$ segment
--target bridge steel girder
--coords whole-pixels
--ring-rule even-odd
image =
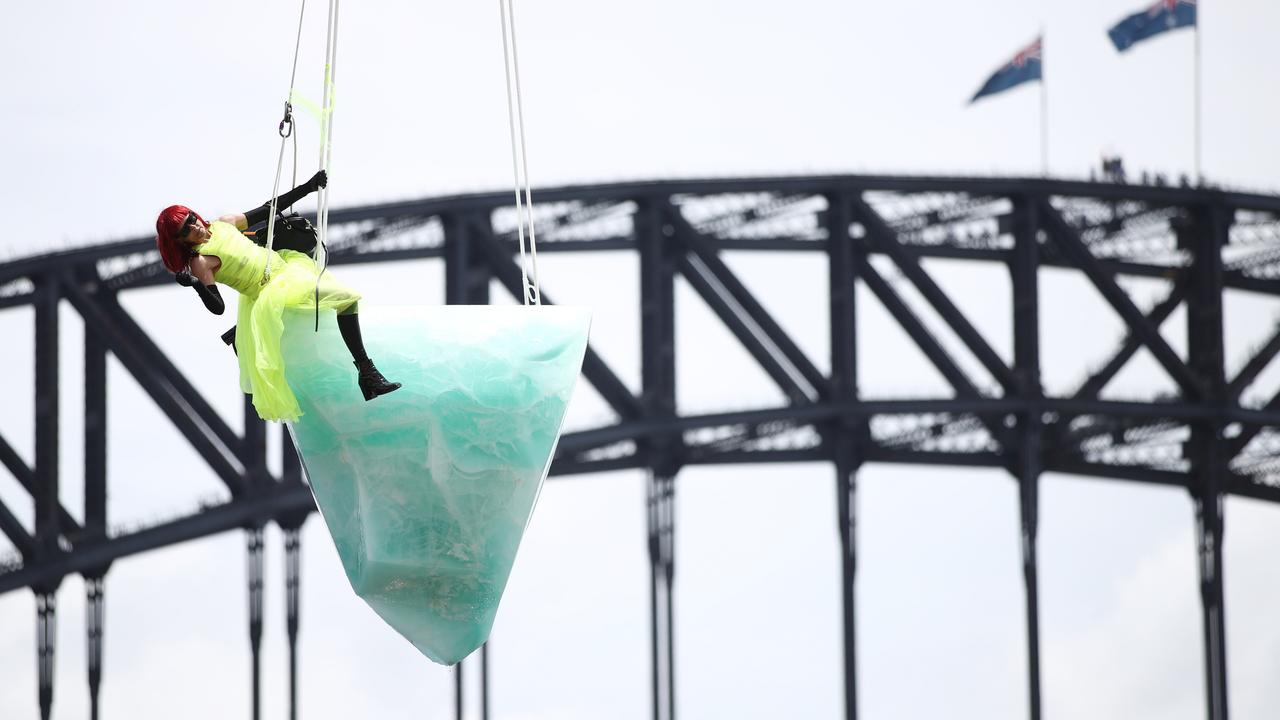
[[[1036,540],[1039,475],[1048,471],[1184,487],[1196,501],[1204,620],[1206,712],[1210,720],[1227,718],[1221,503],[1228,494],[1280,503],[1280,475],[1255,462],[1280,435],[1280,393],[1260,407],[1241,404],[1241,396],[1280,352],[1280,331],[1249,355],[1233,380],[1225,377],[1222,295],[1229,289],[1280,296],[1280,254],[1256,243],[1226,266],[1236,218],[1280,228],[1280,197],[1198,188],[1173,188],[1015,178],[825,176],[627,183],[539,190],[539,252],[629,252],[640,259],[641,387],[632,390],[591,346],[582,371],[617,416],[613,421],[564,434],[551,467],[552,476],[640,469],[648,470],[654,718],[675,718],[674,515],[676,476],[684,465],[819,462],[835,466],[841,565],[845,716],[857,715],[855,603],[857,470],[868,462],[1004,468],[1018,480],[1027,615],[1029,716],[1040,717]],[[168,282],[156,262],[150,237],[16,259],[0,265],[0,308],[34,307],[37,364],[33,462],[0,437],[0,464],[29,495],[36,510],[33,528],[0,502],[0,529],[18,552],[0,564],[0,593],[31,587],[41,600],[41,629],[52,628],[57,586],[69,574],[85,575],[96,612],[91,643],[101,647],[101,579],[115,560],[236,528],[259,528],[270,521],[295,531],[315,507],[287,440],[283,478],[266,472],[266,430],[246,411],[246,433],[236,434],[115,299],[116,294]],[[488,303],[491,280],[522,296],[509,193],[491,193],[361,206],[330,212],[333,265],[442,258],[448,303]],[[115,354],[225,484],[229,497],[176,520],[113,532],[107,517],[107,354]],[[682,276],[787,398],[779,407],[691,415],[676,406],[675,276]],[[1071,394],[1047,396],[1040,382],[1038,276],[1043,268],[1075,269],[1099,290],[1129,329],[1111,356]],[[726,261],[729,252],[821,253],[828,265],[831,371],[819,369]],[[858,389],[856,287],[868,289],[953,387],[949,398],[866,399]],[[58,312],[64,301],[85,320],[85,504],[82,524],[58,503]],[[1001,264],[1012,277],[1013,357],[1002,358],[922,263],[929,258]],[[1178,384],[1179,395],[1132,401],[1101,400],[1101,392],[1141,347],[1147,347]],[[1140,309],[1116,280],[1125,276],[1163,279],[1170,284],[1164,300]],[[1185,305],[1191,350],[1184,361],[1160,334],[1163,323]],[[958,347],[973,355],[999,386],[983,389],[955,358]],[[922,299],[914,304],[873,261],[891,260]],[[920,315],[931,308],[960,341],[956,347],[934,334]],[[52,635],[47,633],[40,660],[51,669]],[[41,674],[41,696],[51,698],[52,672]],[[90,668],[95,700],[101,657]]]

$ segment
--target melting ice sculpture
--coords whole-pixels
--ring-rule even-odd
[[[289,426],[319,509],[332,536],[351,586],[383,619],[433,661],[448,665],[460,661],[487,639],[521,539],[554,453],[566,407],[584,357],[590,321],[589,309],[568,307],[433,306],[405,308],[372,308],[360,314],[367,349],[387,378],[404,383],[402,389],[366,403],[361,397],[351,359],[331,318],[322,318],[315,332],[313,311],[286,312],[284,345],[286,376],[304,415]]]

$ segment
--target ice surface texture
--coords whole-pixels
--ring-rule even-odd
[[[460,661],[487,639],[521,539],[552,458],[567,405],[585,353],[591,313],[584,308],[556,307],[433,306],[408,308],[373,307],[361,313],[362,333],[370,355],[386,377],[405,387],[366,403],[358,390],[356,370],[338,332],[332,313],[322,314],[317,334],[312,311],[288,311],[285,320],[284,351],[287,380],[298,398],[304,416],[290,426],[317,503],[332,536],[351,586],[381,617],[433,661],[447,665]]]

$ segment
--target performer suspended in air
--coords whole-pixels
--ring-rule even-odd
[[[280,218],[275,221],[284,242],[272,243],[274,250],[255,243],[241,231],[269,220],[272,202],[242,214],[225,215],[210,224],[186,206],[174,205],[163,209],[156,220],[157,244],[163,264],[181,285],[193,287],[209,311],[220,316],[226,307],[215,283],[225,284],[240,294],[234,341],[239,363],[242,390],[251,394],[259,416],[267,420],[296,420],[302,412],[285,379],[281,340],[285,308],[316,308],[318,279],[318,307],[336,311],[338,328],[358,370],[358,385],[366,401],[401,388],[400,383],[389,382],[377,369],[363,347],[358,316],[359,295],[326,272],[321,276],[312,257],[296,241],[297,236],[280,232]],[[327,174],[322,170],[307,182],[277,198],[278,213],[327,184]]]

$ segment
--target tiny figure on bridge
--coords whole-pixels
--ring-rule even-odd
[[[243,391],[252,394],[256,412],[265,420],[295,420],[302,414],[296,398],[286,381],[281,343],[284,310],[291,308],[336,310],[339,330],[359,372],[358,385],[366,401],[401,388],[400,383],[389,382],[377,369],[363,347],[358,314],[359,294],[327,273],[320,273],[313,258],[305,252],[306,227],[293,234],[286,218],[282,244],[268,248],[243,234],[250,226],[269,220],[271,201],[246,213],[225,215],[210,224],[190,208],[178,204],[165,208],[156,220],[157,242],[162,262],[180,284],[194,288],[209,311],[220,315],[226,309],[215,283],[225,284],[240,294],[235,342]],[[275,199],[280,211],[327,184],[327,175],[321,170],[311,180]]]

